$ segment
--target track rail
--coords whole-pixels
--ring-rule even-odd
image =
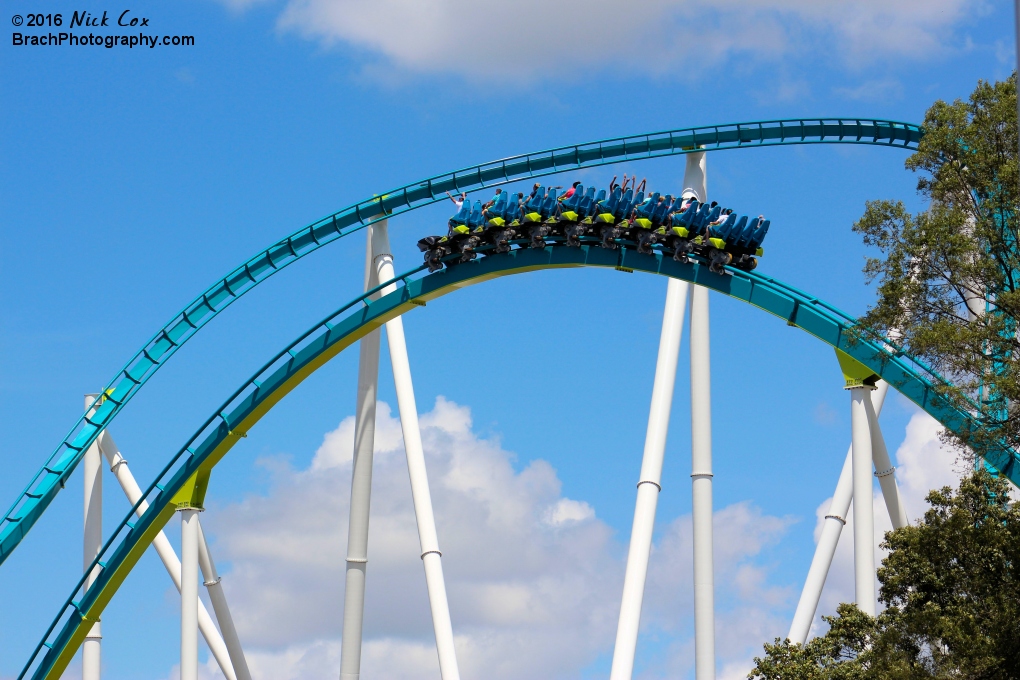
[[[101,572],[79,600],[74,597],[85,588],[82,576],[18,678],[59,678],[89,630],[154,537],[174,513],[173,497],[196,475],[207,474],[252,427],[288,393],[337,354],[392,318],[456,290],[495,278],[543,269],[589,267],[621,268],[672,277],[706,287],[761,308],[856,358],[952,431],[974,425],[974,415],[959,410],[939,397],[935,385],[942,381],[889,343],[866,341],[850,342],[854,318],[807,294],[769,277],[732,269],[727,277],[711,273],[702,262],[678,263],[660,253],[645,256],[627,248],[613,251],[591,246],[576,248],[549,246],[544,249],[522,249],[463,264],[415,279],[424,266],[393,279],[403,286],[373,302],[369,296],[394,282],[387,282],[348,303],[286,347],[231,395],[171,460],[144,494],[150,508],[137,520],[132,507],[86,573],[98,566]],[[1004,449],[986,461],[1015,483],[1020,481],[1020,454]]]
[[[818,118],[777,120],[695,127],[607,139],[514,156],[427,178],[361,201],[308,225],[263,250],[223,277],[184,307],[131,358],[103,390],[104,401],[94,414],[83,413],[0,521],[0,565],[6,560],[59,492],[94,439],[177,350],[226,307],[283,268],[327,245],[387,216],[404,213],[445,199],[445,191],[465,191],[583,168],[684,154],[699,150],[720,150],[796,144],[862,144],[914,150],[923,133],[919,125],[879,119]]]

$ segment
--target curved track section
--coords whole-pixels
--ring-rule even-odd
[[[421,267],[397,278],[403,286],[376,301],[368,302],[368,296],[393,282],[388,282],[349,303],[296,340],[243,385],[201,427],[182,450],[178,452],[143,496],[151,505],[141,518],[134,519],[134,507],[116,530],[86,574],[98,565],[102,572],[80,600],[73,599],[84,587],[83,576],[18,678],[58,678],[124,579],[175,510],[174,498],[194,480],[207,475],[241,437],[294,388],[333,357],[388,320],[453,291],[494,278],[542,269],[594,266],[652,273],[692,282],[759,307],[856,358],[952,431],[974,424],[972,415],[955,409],[937,396],[934,386],[941,380],[890,344],[850,340],[854,319],[832,306],[769,277],[731,269],[731,276],[714,275],[700,261],[682,264],[660,254],[642,255],[624,246],[618,252],[590,246],[575,248],[549,246],[544,249],[523,249],[470,262],[415,279]],[[1020,480],[1020,455],[1003,450],[987,462],[1016,483]]]
[[[796,144],[863,144],[915,150],[923,131],[915,124],[873,119],[790,119],[687,128],[602,140],[515,156],[424,179],[354,204],[305,227],[258,253],[211,286],[169,321],[124,366],[102,391],[107,398],[92,416],[82,415],[0,521],[0,565],[6,560],[55,497],[100,431],[111,423],[128,401],[183,344],[227,306],[281,269],[311,253],[380,219],[445,200],[445,193],[502,185],[524,179],[608,164],[685,154],[699,149],[718,150]]]

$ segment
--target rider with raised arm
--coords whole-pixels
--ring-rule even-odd
[[[457,196],[452,195],[449,191],[445,191],[446,194],[455,205],[458,212],[461,208],[463,203],[467,198],[467,194],[463,192]]]

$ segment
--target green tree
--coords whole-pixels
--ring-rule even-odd
[[[1009,483],[982,470],[962,480],[956,493],[948,487],[931,492],[927,499],[930,507],[920,523],[888,533],[882,547],[890,551],[878,572],[881,602],[886,608],[874,619],[848,603],[839,606],[836,616],[824,617],[830,627],[827,633],[802,645],[779,639],[765,646],[765,656],[757,659],[749,678],[756,680],[854,680],[943,679],[1004,680],[1020,678],[1020,507],[1009,502]]]
[[[906,168],[921,174],[917,191],[929,201],[926,211],[911,215],[900,201],[868,201],[865,213],[854,227],[868,245],[877,247],[881,256],[867,260],[865,272],[870,281],[878,282],[877,301],[860,321],[860,333],[877,333],[897,340],[909,353],[921,359],[953,383],[939,387],[944,397],[964,410],[982,413],[981,426],[951,437],[975,452],[1003,442],[1014,448],[1020,445],[1020,353],[1020,253],[1018,234],[1017,94],[1015,73],[1006,82],[980,82],[968,101],[936,102],[926,113],[919,149],[906,160]]]

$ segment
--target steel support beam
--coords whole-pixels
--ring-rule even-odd
[[[716,671],[714,635],[714,597],[712,467],[709,320],[709,296],[706,287],[690,286],[690,321],[692,468],[694,563],[695,651],[695,680],[714,680]],[[705,152],[687,155],[683,194],[692,193],[702,202],[707,200],[707,173]]]
[[[218,574],[202,525],[196,518],[199,536],[198,547],[198,557],[206,588],[232,665],[238,680],[251,680],[251,676],[235,626],[223,591],[221,578]]]
[[[137,503],[136,516],[141,517],[150,505],[144,500],[139,503],[142,493],[126,461],[109,432],[104,430],[99,436],[97,440],[112,472],[132,507]],[[203,602],[198,601],[198,627],[226,680],[237,680],[226,645]],[[182,589],[182,564],[170,542],[162,530],[153,541],[152,545],[178,591]]]
[[[102,456],[98,443],[94,442],[87,451],[83,459],[84,491],[83,571],[87,571],[102,549]],[[99,680],[101,673],[101,624],[96,620],[88,633],[82,648],[82,680]],[[85,398],[85,409],[92,413],[96,410],[93,406],[98,394],[87,394]],[[91,586],[99,571],[98,567],[85,580],[86,589]]]
[[[855,600],[860,610],[874,617],[877,612],[875,578],[873,482],[873,453],[868,411],[874,409],[870,404],[872,387],[867,384],[848,387],[851,397],[852,456],[855,584]]]
[[[199,538],[198,515],[201,509],[190,507],[179,509],[181,517],[181,595],[180,680],[198,680],[198,551]]]
[[[661,490],[661,477],[688,291],[689,283],[669,279],[667,292],[643,455],[624,583],[620,614],[610,676],[611,680],[630,680],[633,670],[644,590],[651,547],[658,496]]]
[[[610,680],[629,680],[633,673],[642,604],[653,533],[658,496],[661,490],[661,475],[676,375],[685,309],[690,287],[688,283],[669,280],[650,409],[627,563]],[[702,201],[706,194],[705,153],[694,153],[687,157],[682,195],[694,194]]]
[[[690,313],[692,444],[693,532],[695,632],[695,680],[714,680],[716,671],[714,635],[714,598],[712,462],[709,324],[709,298],[707,289],[700,286],[691,286]]]
[[[865,406],[867,413],[871,438],[872,452],[875,470],[874,474],[879,480],[880,486],[893,529],[898,529],[907,526],[909,522],[906,512],[901,500],[894,472],[895,468],[891,461],[878,420],[878,405],[873,406],[872,400],[865,400]],[[882,385],[887,385],[883,380]]]
[[[822,529],[805,583],[791,626],[788,637],[794,643],[805,644],[820,598],[851,504],[853,493],[852,468],[852,444],[848,448],[843,467],[828,512],[825,517]],[[881,413],[889,386],[886,381],[879,381],[873,399],[876,416]]]
[[[366,335],[360,342],[350,509],[345,581],[345,592],[341,649],[340,680],[359,680],[360,674],[366,577],[370,503],[374,448],[380,343],[380,332],[376,330]],[[373,245],[373,232],[378,229],[386,230],[388,223],[384,220],[367,228],[365,291],[374,288],[378,283]]]
[[[436,640],[441,676],[443,680],[459,680],[459,672],[437,533],[427,474],[404,332],[401,317],[397,316],[385,325],[401,423],[421,550]],[[373,229],[373,252],[376,259],[376,270],[379,281],[391,280],[395,276],[386,227]],[[396,289],[396,283],[381,290],[384,295]]]

